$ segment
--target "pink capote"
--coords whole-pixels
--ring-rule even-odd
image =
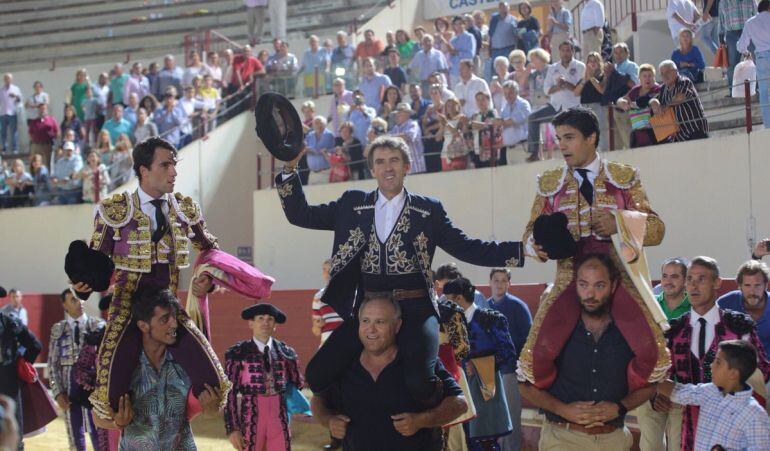
[[[210,276],[215,284],[238,293],[249,298],[258,300],[269,297],[274,278],[264,274],[253,266],[225,252],[215,249],[210,249],[200,253],[195,265],[195,269],[187,297],[186,310],[199,329],[210,340],[210,327],[208,301],[208,296],[198,297],[193,294],[192,283],[197,277],[204,274]]]

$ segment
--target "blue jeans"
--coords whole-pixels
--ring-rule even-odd
[[[730,90],[732,89],[734,68],[740,61],[741,55],[737,48],[737,43],[742,33],[742,30],[725,31],[725,40],[728,52],[728,67],[727,71],[728,83]]]
[[[755,55],[757,71],[757,76],[759,93],[760,109],[762,114],[764,129],[770,129],[770,50],[760,52],[756,52]]]
[[[9,148],[6,143],[8,131],[10,129],[11,138],[10,145],[11,143],[10,149],[14,152],[18,152],[18,136],[17,115],[0,115],[0,140],[2,143],[2,151],[5,152],[9,150]]]
[[[715,54],[718,48],[718,35],[719,33],[718,18],[712,18],[709,22],[705,24],[698,30],[697,35],[698,39],[702,42]]]

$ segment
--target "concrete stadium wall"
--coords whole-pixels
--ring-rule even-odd
[[[662,245],[647,250],[653,278],[659,276],[658,263],[670,256],[710,255],[718,259],[726,276],[734,275],[738,265],[748,258],[747,229],[752,212],[749,208],[749,195],[753,194],[757,238],[770,235],[770,211],[767,207],[767,194],[770,190],[770,181],[765,174],[770,166],[770,155],[766,150],[770,132],[762,130],[749,136],[741,134],[679,144],[658,146],[639,150],[614,152],[608,157],[638,167],[652,205],[667,224],[667,235]],[[559,159],[550,161],[480,170],[410,176],[405,183],[410,191],[440,198],[454,223],[473,237],[502,240],[519,240],[530,215],[537,174],[560,163]],[[254,262],[264,271],[277,277],[276,289],[296,289],[320,286],[320,263],[331,255],[332,233],[302,229],[288,224],[281,210],[277,193],[263,190],[254,193]],[[375,189],[373,180],[344,184],[335,184],[306,187],[306,194],[311,205],[337,199],[345,189]],[[523,269],[513,272],[513,283],[535,283],[551,281],[554,273],[554,263],[541,264],[529,260]],[[476,284],[485,284],[488,280],[488,269],[460,263],[461,270]],[[434,257],[434,267],[454,259],[439,250]],[[753,151],[749,160],[749,143]],[[749,168],[754,176],[749,179]]]

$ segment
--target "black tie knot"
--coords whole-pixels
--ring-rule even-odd
[[[593,198],[594,190],[592,185],[588,178],[588,174],[589,170],[584,168],[575,169],[575,171],[579,173],[582,179],[579,189],[582,195],[591,206],[593,203]]]
[[[168,228],[168,223],[166,218],[163,212],[163,204],[165,201],[165,199],[154,199],[149,202],[155,207],[156,228],[152,236],[152,241],[156,243],[161,239],[166,232]]]

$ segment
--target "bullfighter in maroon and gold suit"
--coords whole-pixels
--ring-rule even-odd
[[[556,360],[580,316],[573,265],[576,258],[589,253],[607,253],[621,270],[621,282],[612,299],[611,316],[636,355],[627,368],[629,391],[662,380],[670,366],[670,357],[662,332],[669,326],[652,296],[643,247],[658,245],[664,237],[665,227],[658,215],[652,210],[636,169],[626,165],[606,160],[598,154],[595,147],[599,132],[595,115],[581,107],[560,113],[554,120],[566,165],[543,173],[538,179],[537,192],[529,221],[524,234],[528,254],[544,260],[548,258],[557,259],[557,272],[553,288],[541,303],[526,343],[521,353],[517,372],[520,380],[529,382],[541,389],[547,389],[556,377]],[[547,230],[536,240],[539,217],[558,218],[566,223],[566,238],[572,246],[572,251],[555,258],[558,253],[544,250],[545,241],[553,234]]]

